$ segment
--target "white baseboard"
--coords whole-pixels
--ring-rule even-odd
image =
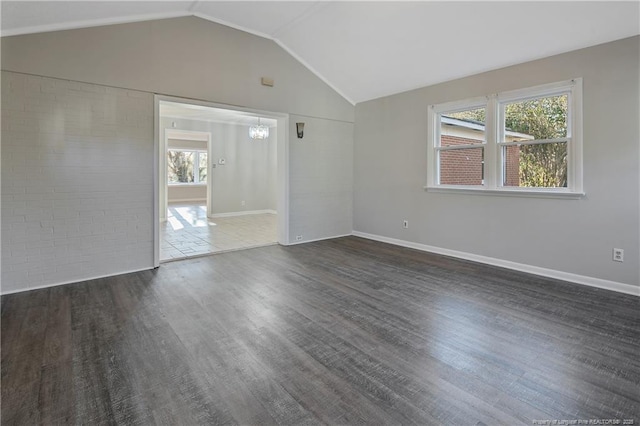
[[[288,246],[290,246],[302,244],[314,242],[326,240],[344,237],[354,235],[351,233],[347,234],[333,236],[325,237],[309,240],[294,241],[287,244],[283,244],[283,245]]]
[[[356,231],[351,232],[353,233],[320,238],[311,240],[295,241],[286,245],[290,246],[349,236],[351,235],[372,240],[414,249],[463,259],[547,277],[599,288],[605,289],[636,296],[640,296],[640,287],[628,284],[549,269],[480,255],[433,246],[372,234]],[[7,291],[0,291],[1,296],[17,293],[104,278],[153,269],[152,267],[138,269],[91,277]],[[239,212],[245,214],[276,213],[270,209],[265,211]],[[231,216],[236,214],[222,214]]]
[[[206,204],[206,199],[202,199],[199,198],[195,199],[178,199],[168,200],[168,205],[178,205],[188,203],[195,203],[202,204],[202,205]]]
[[[242,211],[237,212],[217,213],[210,216],[208,217],[213,218],[227,217],[236,216],[250,215],[259,214],[277,214],[276,210],[267,209],[265,210]]]
[[[12,290],[8,291],[1,291],[0,294],[1,296],[17,293],[48,288],[55,287],[63,285],[72,284],[88,281],[99,279],[112,277],[126,274],[150,270],[155,269],[153,266],[144,268],[131,270],[96,276],[54,283],[41,285],[38,286]]]
[[[463,259],[505,268],[542,276],[609,290],[628,294],[636,296],[640,296],[640,287],[628,284],[586,276],[560,271],[514,262],[460,251],[448,249],[372,234],[357,231],[353,231],[352,235],[368,239],[424,251]]]

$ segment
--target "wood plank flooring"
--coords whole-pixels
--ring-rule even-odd
[[[353,237],[348,237],[289,247],[272,246],[164,264],[160,269],[11,295],[2,297],[1,425],[71,424],[176,425],[219,424],[314,424],[529,425],[546,420],[628,419],[640,423],[640,298],[406,249]]]

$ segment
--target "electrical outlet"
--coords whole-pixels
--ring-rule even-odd
[[[303,237],[303,235],[297,235],[296,237],[296,241],[302,241]]]
[[[243,199],[241,202],[241,206],[245,206],[245,202]]]
[[[613,248],[613,261],[622,262],[624,261],[624,250],[622,249],[617,248]]]
[[[403,228],[408,229],[408,220],[404,220],[403,223]]]

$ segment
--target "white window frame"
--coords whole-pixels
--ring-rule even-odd
[[[431,192],[446,192],[487,193],[501,195],[535,196],[561,198],[580,198],[584,196],[583,188],[582,157],[582,78],[575,79],[480,97],[428,106],[428,117],[427,182],[425,189]],[[504,104],[562,94],[568,94],[567,137],[555,140],[537,141],[533,143],[567,142],[567,187],[560,188],[526,187],[503,186],[503,147],[512,144],[504,142]],[[438,152],[444,150],[440,145],[441,118],[444,114],[486,107],[485,138],[484,144],[475,146],[484,148],[484,179],[482,185],[451,185],[439,184],[439,171]]]
[[[168,182],[167,184],[170,186],[191,186],[198,185],[203,186],[207,184],[207,182],[200,182],[199,174],[200,162],[200,154],[208,154],[207,151],[208,150],[196,149],[167,148],[167,155],[169,151],[191,152],[195,154],[194,163],[194,182]],[[167,181],[168,179],[168,166],[167,168]],[[207,178],[209,177],[209,173],[207,173]]]

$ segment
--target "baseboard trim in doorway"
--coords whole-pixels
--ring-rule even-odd
[[[272,243],[261,244],[221,250],[211,252],[201,253],[196,254],[187,256],[188,255],[173,258],[160,260],[161,264],[169,263],[177,261],[194,259],[199,258],[220,254],[238,251],[252,249],[257,248],[266,247],[279,244],[276,242],[270,242]]]
[[[293,241],[285,245],[287,246],[291,246],[309,243],[327,240],[339,238],[346,237],[353,235],[352,233],[348,233],[350,234],[345,234],[332,236],[317,238],[309,240],[307,240]]]
[[[628,284],[592,277],[540,267],[470,253],[417,243],[383,236],[356,231],[353,231],[352,235],[363,238],[419,250],[496,266],[527,273],[599,288],[605,289],[636,296],[640,296],[640,287]]]
[[[196,203],[204,205],[206,203],[206,199],[202,199],[199,198],[195,199],[182,199],[172,200],[167,203],[169,207],[174,206],[179,206],[183,204],[192,203]]]
[[[249,215],[262,214],[277,214],[276,210],[272,210],[268,209],[267,210],[263,210],[241,211],[237,212],[217,213],[210,216],[208,217],[212,218],[228,217],[237,216]]]

